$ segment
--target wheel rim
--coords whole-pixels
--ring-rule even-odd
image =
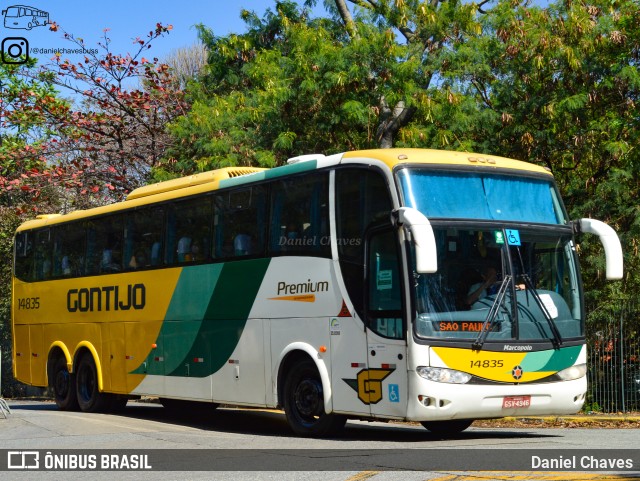
[[[317,380],[313,379],[303,379],[298,385],[294,394],[294,400],[297,412],[306,421],[313,421],[322,414],[323,404],[322,384]]]
[[[56,374],[54,386],[55,392],[57,396],[61,398],[65,398],[69,392],[70,384],[70,376],[68,372],[64,369],[60,369]]]
[[[83,402],[88,402],[92,399],[95,385],[95,380],[92,369],[88,366],[84,366],[78,373],[78,378],[79,394]]]

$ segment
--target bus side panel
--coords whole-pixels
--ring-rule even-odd
[[[125,350],[125,323],[121,322],[115,322],[102,326],[109,333],[105,335],[105,344],[103,349],[105,360],[104,372],[105,376],[104,383],[104,389],[116,393],[127,393],[126,353]],[[107,362],[109,367],[107,368]]]
[[[266,401],[265,371],[264,332],[264,321],[260,319],[248,319],[239,342],[226,364],[212,376],[213,394],[214,400],[241,403],[265,405]]]
[[[125,353],[126,392],[131,393],[145,378],[146,374],[150,369],[157,370],[163,369],[163,365],[164,359],[162,353],[162,349],[154,348],[152,343],[147,344],[140,341],[147,339],[155,339],[163,321],[144,321],[142,322],[124,322]],[[160,385],[156,385],[154,390],[148,394],[162,394],[164,390],[164,382]],[[155,364],[151,367],[148,363]]]
[[[13,353],[14,371],[14,375],[16,379],[24,383],[31,384],[31,359],[29,335],[29,325],[14,325],[13,339],[14,349]]]
[[[46,386],[47,380],[46,366],[47,362],[47,354],[44,349],[43,340],[44,327],[41,325],[31,325],[29,331],[30,354],[31,360],[31,384],[37,386]]]

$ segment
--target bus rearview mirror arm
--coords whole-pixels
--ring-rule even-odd
[[[610,226],[605,223],[594,219],[584,218],[573,222],[573,226],[575,234],[586,233],[590,233],[598,236],[604,248],[606,263],[606,279],[611,280],[623,279],[623,255],[620,241],[615,231]]]
[[[416,209],[407,207],[402,207],[391,212],[392,222],[397,226],[401,226],[406,225],[410,231],[415,248],[416,264],[416,271],[421,274],[435,273],[438,269],[437,250],[434,233],[431,225],[426,216]]]

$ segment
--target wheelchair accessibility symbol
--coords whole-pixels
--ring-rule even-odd
[[[514,230],[508,229],[506,230],[507,240],[508,244],[514,246],[520,246],[521,244],[520,235],[518,230]]]
[[[399,388],[400,387],[396,384],[389,384],[388,388],[389,388],[388,398],[390,402],[397,403],[400,401]]]

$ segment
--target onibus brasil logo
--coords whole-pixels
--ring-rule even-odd
[[[1,11],[4,18],[4,27],[11,29],[19,29],[30,30],[35,27],[45,26],[50,23],[49,17],[49,13],[34,7],[23,5],[12,5]]]

